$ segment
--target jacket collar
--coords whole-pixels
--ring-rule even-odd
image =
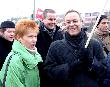
[[[19,41],[15,40],[12,46],[12,51],[19,54],[19,55],[21,59],[26,65],[27,67],[31,69],[35,67],[38,63],[39,62],[43,61],[42,60],[41,56],[40,55],[37,51],[36,49],[36,53],[34,55],[29,52],[26,47],[22,45]]]

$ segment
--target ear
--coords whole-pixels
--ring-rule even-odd
[[[1,37],[4,33],[4,32],[1,28],[0,30],[0,35]]]
[[[66,26],[67,22],[66,24],[66,21],[63,21],[62,25],[65,26]]]
[[[21,41],[21,38],[18,38],[19,41]]]
[[[84,25],[84,21],[82,20],[79,22],[81,23],[80,27],[82,28]]]
[[[22,43],[23,39],[21,37],[17,40]]]
[[[62,24],[64,27],[66,24],[65,20]]]
[[[21,42],[21,38],[18,34],[16,37],[17,40]]]
[[[84,26],[85,22],[84,20],[81,20],[82,26]]]

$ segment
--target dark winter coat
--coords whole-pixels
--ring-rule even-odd
[[[11,42],[7,40],[4,38],[0,37],[0,69],[1,69],[4,62],[10,51],[11,51],[13,42]]]
[[[84,43],[85,43],[87,38],[85,34],[82,31],[78,36],[74,37],[71,37],[67,32],[65,35],[65,39],[53,42],[50,47],[49,51],[46,58],[44,70],[45,70],[45,72],[49,78],[50,83],[50,87],[100,87],[98,83],[98,80],[99,78],[102,79],[102,77],[105,73],[105,68],[102,62],[103,62],[104,57],[101,46],[100,45],[96,40],[91,40],[87,50],[84,47]],[[72,50],[72,51],[67,47],[71,46]],[[96,59],[95,59],[93,63],[93,61],[94,55]],[[64,43],[65,40],[67,44]],[[97,58],[97,62],[96,60]],[[70,45],[67,45],[68,44]]]
[[[97,34],[98,33],[96,33],[92,36],[96,39],[102,44],[104,53],[106,58],[107,64],[106,63],[107,67],[107,72],[105,76],[105,79],[103,83],[104,83],[104,87],[110,87],[110,34],[106,35],[105,37]]]
[[[53,38],[51,38],[49,34],[46,30],[46,28],[43,23],[41,23],[40,28],[40,32],[37,37],[37,42],[36,46],[38,50],[38,51],[42,57],[44,61],[46,56],[51,43],[54,41],[59,40],[61,40],[63,37],[61,30],[60,32],[60,27],[56,26],[56,29],[53,34]]]
[[[56,26],[56,28],[53,32],[52,34],[54,35],[50,36],[49,33],[48,31],[47,33],[47,29],[43,23],[41,21],[40,26],[40,31],[37,37],[37,41],[36,46],[39,53],[42,57],[43,61],[45,61],[48,50],[50,46],[50,45],[53,41],[60,40],[63,38],[63,35],[61,31],[60,32],[60,27]],[[48,84],[48,79],[47,81],[48,77],[47,78],[43,70],[43,64],[44,62],[40,63],[39,63],[38,67],[39,65],[40,82],[41,80],[40,87],[49,87],[45,85]]]

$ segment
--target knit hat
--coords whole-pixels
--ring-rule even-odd
[[[5,21],[1,23],[0,29],[13,28],[15,28],[15,24],[11,21]]]
[[[99,25],[102,19],[108,19],[106,15],[101,15],[101,16],[98,22],[97,27]],[[97,16],[96,20],[98,18]]]

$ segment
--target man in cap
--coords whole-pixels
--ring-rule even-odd
[[[110,39],[109,30],[108,19],[106,15],[101,15],[101,16],[97,25],[97,29],[96,27],[93,37],[97,39],[102,45],[104,50],[105,58],[107,56],[110,50]]]
[[[101,15],[101,16],[97,25],[97,29],[96,27],[93,37],[94,38],[95,38],[101,43],[103,48],[103,52],[107,61],[107,71],[104,82],[104,87],[110,87],[110,38],[109,27],[108,23],[109,23],[108,19],[106,15]]]

